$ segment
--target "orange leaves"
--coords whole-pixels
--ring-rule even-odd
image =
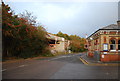
[[[26,22],[27,22],[27,20],[23,18],[18,18],[21,20],[19,21]]]
[[[71,40],[72,41],[70,47],[71,45],[71,50],[75,52],[79,52],[84,51],[84,49],[85,39],[80,37],[76,35],[72,35],[70,36]]]
[[[15,27],[21,27],[23,25],[19,24],[21,25],[15,25]]]
[[[13,36],[12,31],[10,30],[3,32],[5,35],[6,36]]]
[[[8,23],[8,26],[12,26],[12,24]]]
[[[16,15],[12,14],[11,10],[10,12],[10,7],[7,6],[9,5],[2,4],[2,10],[3,8],[2,12],[3,16],[2,14],[2,28],[1,32],[2,31],[3,40],[4,48],[2,49],[11,50],[8,52],[8,56],[10,53],[10,55],[12,54],[14,56],[21,56],[22,53],[22,57],[31,56],[33,54],[37,54],[35,53],[39,54],[43,52],[42,51],[46,48],[48,44],[47,45],[46,34],[46,30],[45,32],[44,28],[40,27],[40,29],[36,27],[37,26],[32,24],[35,24],[34,19],[35,18],[31,17],[29,19],[29,15],[27,15],[28,18],[23,17],[21,18]],[[6,53],[6,52],[7,51],[3,52]]]
[[[24,29],[27,31],[25,32],[28,32],[28,28]]]

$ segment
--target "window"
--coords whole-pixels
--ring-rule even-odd
[[[56,41],[56,44],[60,44],[60,41]]]
[[[108,44],[104,43],[106,44],[103,44],[103,51],[108,51]]]
[[[120,50],[120,40],[118,40],[118,50]]]
[[[89,46],[85,45],[85,49],[86,48]]]
[[[112,39],[110,42],[110,50],[112,51],[116,51],[116,43],[115,39]]]

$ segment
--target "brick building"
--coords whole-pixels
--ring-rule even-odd
[[[117,21],[117,24],[112,24],[110,25],[97,30],[98,31],[96,31],[91,35],[88,37],[87,38],[87,43],[88,53],[87,53],[89,57],[93,57],[95,59],[99,61],[107,62],[112,61],[120,61],[120,21]]]

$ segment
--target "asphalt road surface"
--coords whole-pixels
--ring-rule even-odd
[[[41,59],[24,60],[22,61],[10,63],[4,63],[3,66],[2,71],[1,69],[2,74],[2,78],[5,79],[118,79],[118,67],[116,66],[90,66],[86,65],[81,62],[80,57],[83,54],[70,54],[66,55],[62,55],[54,57]]]

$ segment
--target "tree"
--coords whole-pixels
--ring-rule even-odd
[[[8,56],[8,52],[10,49],[11,47],[12,49],[10,41],[11,42],[12,41],[12,37],[10,36],[12,36],[11,29],[13,28],[12,23],[11,19],[12,20],[13,19],[11,10],[9,6],[4,4],[4,2],[2,2],[2,41],[3,55],[4,53],[3,57]]]
[[[85,43],[85,39],[80,37],[76,35],[70,35],[70,36],[61,32],[60,30],[56,35],[60,37],[62,37],[66,39],[66,40],[70,40],[71,42],[70,46],[70,50],[74,52],[81,52],[85,51],[84,45]]]
[[[49,52],[48,47],[48,42],[46,36],[46,31],[43,27],[39,25],[40,26],[36,26],[35,23],[36,23],[33,16],[32,15],[32,14],[27,12],[27,14],[26,15],[22,15],[22,17],[17,16],[19,15],[14,15],[12,11],[8,5],[5,5],[2,1],[2,15],[3,13],[2,20],[3,20],[2,23],[2,35],[3,39],[2,37],[3,44],[2,42],[3,50],[3,57],[21,57],[25,58],[41,55],[46,52],[47,49],[47,53]]]
[[[70,40],[70,39],[69,35],[65,34],[63,34],[60,30],[56,35],[60,37],[62,37],[66,39],[66,40]]]
[[[31,25],[35,25],[36,23],[36,21],[37,17],[33,16],[32,13],[31,13],[26,10],[27,11],[23,12],[19,15],[21,19],[22,18],[23,18],[28,21],[26,22]]]
[[[85,43],[85,39],[80,37],[76,35],[70,35],[71,42],[70,46],[70,50],[74,52],[81,52],[85,51],[84,45]]]

